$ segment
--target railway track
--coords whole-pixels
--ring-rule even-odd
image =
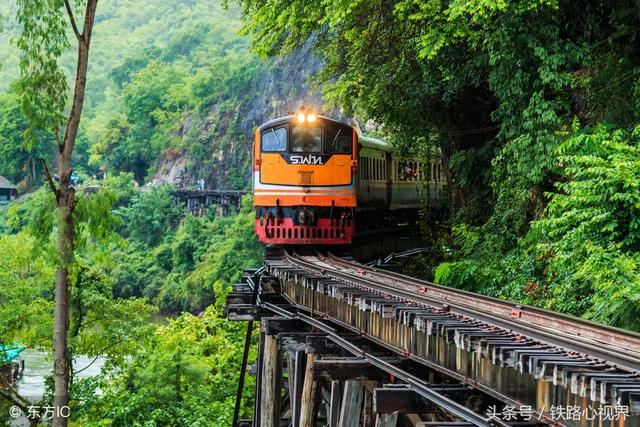
[[[551,395],[562,396],[554,402],[575,406],[604,406],[608,404],[629,407],[629,411],[638,411],[640,392],[640,335],[633,333],[529,306],[525,306],[442,286],[352,262],[329,253],[301,254],[285,252],[281,258],[267,261],[268,268],[285,283],[303,283],[297,290],[290,287],[285,289],[291,301],[310,310],[311,315],[323,317],[367,335],[407,357],[424,363],[511,404],[532,405],[542,418],[552,405]],[[542,401],[521,391],[498,386],[481,369],[480,357],[510,376],[509,368],[536,381],[536,394],[542,394]],[[364,320],[361,313],[369,313],[370,318]],[[352,315],[356,306],[360,317]],[[468,362],[460,364],[461,355]]]
[[[636,375],[640,375],[640,334],[534,307],[514,303],[453,288],[449,288],[396,273],[361,265],[328,253],[308,257],[286,254],[291,263],[306,261],[306,267],[318,270],[318,266],[324,268],[326,272],[347,280],[355,280],[364,285],[396,297],[434,306],[446,306],[454,313],[475,318],[507,330],[512,333],[565,348],[570,352],[583,355],[606,362],[612,366]]]
[[[404,382],[423,398],[442,407],[469,425],[514,425],[526,421],[525,425],[548,425],[591,426],[601,425],[640,426],[640,335],[549,311],[441,286],[361,264],[327,253],[318,252],[300,253],[270,250],[265,260],[265,274],[277,279],[286,304],[276,303],[257,292],[257,305],[278,316],[298,320],[325,334],[340,347]],[[464,402],[452,400],[445,392],[434,391],[424,379],[389,363],[346,339],[339,331],[353,332],[407,360],[424,366],[483,395],[512,407],[529,407],[532,418],[509,423],[497,418],[489,419],[486,413],[470,410]],[[559,407],[583,408],[583,414],[577,419],[567,419],[567,413],[559,419],[553,413]]]

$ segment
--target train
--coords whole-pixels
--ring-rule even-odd
[[[361,135],[349,124],[302,109],[297,112],[268,121],[255,129],[253,152],[253,203],[255,211],[255,232],[260,242],[278,245],[348,245],[357,236],[408,223],[415,223],[426,200],[435,208],[446,205],[446,182],[441,155],[436,153],[425,158],[414,154],[402,155],[396,152],[390,144],[382,140]]]

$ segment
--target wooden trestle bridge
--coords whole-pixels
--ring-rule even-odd
[[[255,371],[257,378],[253,419],[233,421],[237,426],[327,426],[331,427],[460,426],[522,426],[545,425],[640,427],[640,335],[543,310],[439,286],[327,254],[317,253],[302,255],[269,248],[263,268],[247,272],[228,296],[227,313],[229,320],[249,321],[240,390],[244,380],[254,320],[260,322],[259,354]]]
[[[172,191],[173,196],[184,203],[191,214],[197,216],[202,216],[206,214],[211,206],[216,206],[218,216],[228,216],[231,209],[240,210],[242,198],[248,192],[239,190],[213,190],[177,189]]]

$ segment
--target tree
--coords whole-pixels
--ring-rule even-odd
[[[21,78],[18,84],[23,110],[31,123],[27,135],[33,138],[36,130],[49,129],[54,135],[58,150],[56,156],[58,183],[55,182],[44,159],[42,165],[50,188],[55,197],[57,220],[57,249],[54,326],[53,336],[54,374],[55,385],[53,406],[57,408],[52,419],[52,426],[67,426],[67,418],[60,415],[60,408],[69,406],[70,360],[68,345],[68,335],[70,320],[72,273],[74,258],[74,243],[76,196],[70,178],[73,171],[71,162],[84,104],[90,48],[97,4],[97,0],[89,0],[72,4],[67,0],[18,0],[18,20],[22,26],[22,32],[16,43],[22,52],[20,63]],[[59,57],[68,45],[67,32],[72,32],[77,42],[77,61],[71,107],[65,120],[66,95],[67,84],[65,75],[58,63]],[[84,6],[84,20],[77,21],[74,6]],[[64,133],[61,140],[60,133],[63,126]]]

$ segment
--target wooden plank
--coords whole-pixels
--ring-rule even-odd
[[[366,360],[359,358],[324,358],[315,362],[313,367],[314,373],[314,379],[330,381],[337,380],[380,380],[388,378],[388,374],[381,370],[373,366]]]
[[[306,353],[323,354],[336,354],[334,353],[342,354],[346,353],[339,345],[332,341],[325,335],[310,335],[306,337]]]
[[[315,335],[310,335],[306,340],[307,345],[306,350],[307,353],[330,354],[337,356],[346,356],[351,354],[326,336],[322,334]],[[361,336],[354,334],[340,334],[341,337],[348,340],[353,343],[359,343],[363,341]]]
[[[304,384],[306,357],[305,353],[298,351],[299,352],[289,353],[293,355],[289,357],[289,385],[292,413],[292,420],[294,426],[300,425],[301,403]]]
[[[317,388],[317,383],[314,379],[313,370],[313,366],[318,356],[314,354],[308,354],[307,356],[304,379],[304,384],[301,398],[300,409],[300,420],[299,427],[315,427],[315,416],[314,412]]]
[[[326,335],[318,333],[314,333],[306,331],[297,331],[295,332],[281,332],[276,335],[276,338],[278,342],[279,348],[284,351],[291,352],[305,352],[306,348],[306,340],[308,336],[315,335]]]
[[[228,307],[228,305],[239,304],[251,305],[253,297],[253,292],[229,292],[226,297],[226,303]]]
[[[375,427],[396,427],[397,424],[398,414],[378,414],[377,417]]]
[[[421,398],[408,387],[386,387],[373,389],[373,403],[374,411],[378,414],[391,414],[393,413],[406,414],[424,413],[433,411],[433,406]]]
[[[338,427],[338,421],[339,419],[342,400],[342,395],[340,382],[335,380],[331,382],[330,407],[329,411],[327,415],[329,427]]]
[[[280,317],[268,317],[262,319],[262,325],[264,333],[268,335],[276,335],[280,333],[287,332],[303,332],[309,330],[309,325],[299,320],[293,319],[288,319]]]
[[[401,420],[402,425],[406,425],[416,427],[422,422],[421,418],[416,414],[401,414],[401,416],[402,422]]]
[[[373,413],[372,402],[372,392],[365,386],[363,403],[362,426],[365,427],[371,427]]]
[[[264,317],[272,314],[269,310],[249,304],[232,304],[227,306],[226,310],[227,314],[227,319],[230,321],[259,321]]]
[[[362,410],[363,397],[364,393],[364,386],[358,381],[349,380],[345,382],[341,410],[338,423],[338,427],[359,427]]]
[[[233,292],[242,293],[248,293],[252,294],[253,290],[251,286],[245,283],[239,283],[233,285]]]
[[[264,334],[264,345],[262,357],[263,361],[262,372],[261,389],[260,427],[276,427],[280,425],[280,387],[282,371],[280,355],[275,337]]]
[[[253,408],[254,418],[253,422],[252,427],[256,427],[260,426],[261,421],[261,417],[260,410],[261,412],[262,392],[262,386],[263,358],[261,357],[264,351],[264,345],[265,335],[261,331],[260,336],[257,362],[256,379],[256,387],[255,391],[256,395]]]

